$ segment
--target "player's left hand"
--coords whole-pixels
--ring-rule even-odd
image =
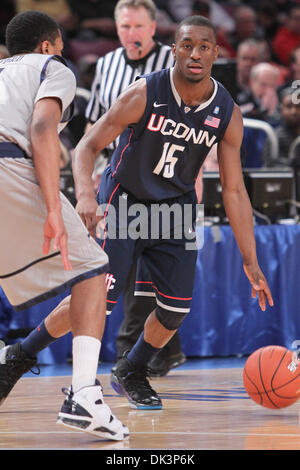
[[[243,267],[246,274],[251,284],[252,288],[252,298],[256,298],[258,295],[259,304],[262,311],[266,310],[267,299],[270,306],[274,306],[274,303],[270,289],[264,275],[263,274],[258,265],[245,265],[244,263]]]

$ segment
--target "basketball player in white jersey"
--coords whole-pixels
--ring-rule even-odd
[[[68,120],[76,89],[75,77],[65,64],[61,56],[63,45],[61,34],[57,23],[47,15],[34,11],[28,11],[15,16],[7,26],[6,39],[10,57],[0,61],[0,212],[1,221],[0,242],[0,284],[10,302],[17,311],[53,296],[68,287],[72,288],[71,298],[65,299],[50,316],[65,310],[69,317],[73,336],[73,367],[72,384],[58,416],[58,423],[93,434],[106,439],[121,440],[129,435],[128,429],[112,413],[103,400],[102,387],[96,378],[100,348],[106,313],[106,292],[105,277],[108,265],[108,257],[90,235],[73,207],[59,191],[59,170],[60,150],[59,133]],[[25,339],[22,344],[7,346],[0,351],[0,403],[4,400],[20,376],[37,362]],[[45,345],[49,339],[57,337],[57,332],[47,326],[47,320],[39,329],[39,341]]]

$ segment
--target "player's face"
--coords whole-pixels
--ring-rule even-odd
[[[151,19],[147,10],[143,6],[136,8],[125,7],[120,10],[116,23],[117,31],[121,44],[126,50],[128,58],[132,60],[136,60],[145,56],[150,51],[153,46],[153,37],[156,27],[156,23]],[[137,47],[136,42],[140,43],[141,47]]]
[[[179,32],[176,42],[172,47],[177,70],[189,81],[196,82],[203,80],[205,76],[210,75],[212,66],[218,55],[218,48],[214,34],[211,28],[204,26],[184,25]]]

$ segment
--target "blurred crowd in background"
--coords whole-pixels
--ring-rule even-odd
[[[242,2],[237,0],[225,1],[195,0],[154,0],[157,10],[157,25],[155,39],[171,46],[176,25],[184,18],[192,14],[198,14],[208,17],[218,29],[218,42],[220,46],[219,63],[229,65],[234,74],[234,82],[225,69],[220,68],[216,78],[222,82],[222,75],[226,84],[226,74],[231,81],[229,88],[240,107],[244,117],[267,122],[274,130],[279,146],[278,154],[270,157],[270,144],[266,136],[257,134],[253,140],[253,130],[246,131],[242,159],[244,167],[276,167],[297,165],[300,160],[300,145],[293,145],[300,135],[300,48],[300,1],[292,0],[247,0]],[[114,19],[114,10],[118,0],[1,0],[0,13],[0,57],[7,57],[5,45],[5,28],[7,23],[16,13],[31,9],[42,11],[54,17],[62,27],[65,47],[64,54],[77,78],[78,87],[81,91],[78,101],[76,118],[68,131],[68,135],[62,136],[65,147],[62,166],[69,162],[69,154],[80,138],[85,127],[84,108],[88,99],[83,90],[90,92],[94,76],[97,59],[120,46]],[[207,168],[215,169],[216,163],[207,161]]]

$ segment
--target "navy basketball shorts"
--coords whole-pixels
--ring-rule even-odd
[[[157,202],[139,201],[120,185],[111,175],[110,166],[102,174],[100,188],[97,195],[97,201],[99,205],[99,212],[103,217],[101,227],[101,233],[97,233],[97,240],[108,256],[109,260],[109,271],[107,275],[107,314],[111,313],[120,295],[124,289],[130,268],[137,259],[138,263],[135,295],[144,296],[155,296],[160,315],[173,313],[186,315],[189,311],[192,298],[197,254],[196,239],[194,230],[196,206],[196,196],[194,191],[173,199]]]

